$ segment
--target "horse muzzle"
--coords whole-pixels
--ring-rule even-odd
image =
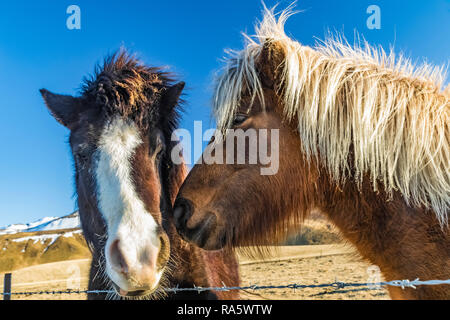
[[[160,235],[160,245],[158,246],[148,243],[143,246],[135,247],[127,242],[127,239],[117,238],[108,243],[105,251],[106,257],[106,271],[116,290],[121,296],[142,296],[147,295],[153,292],[158,288],[168,257],[165,242],[168,241],[167,236]]]
[[[175,224],[178,232],[183,239],[194,244],[199,247],[206,250],[218,250],[223,248],[226,243],[223,230],[220,228],[216,214],[210,211],[200,212],[194,212],[195,208],[190,200],[183,198],[178,198],[175,203],[173,212]]]

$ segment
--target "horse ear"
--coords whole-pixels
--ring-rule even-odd
[[[183,89],[184,89],[185,83],[181,81],[170,87],[164,92],[164,103],[171,108],[173,108],[179,101],[179,99]]]
[[[73,97],[69,95],[65,95],[55,94],[45,89],[41,89],[40,92],[44,100],[47,107],[56,120],[60,123],[66,127],[70,129],[70,125],[76,120],[77,111],[78,107],[78,98]]]
[[[285,57],[284,51],[282,47],[274,41],[270,39],[266,39],[264,43],[259,55],[256,60],[256,65],[257,69],[260,74],[260,78],[264,86],[274,89],[275,84],[282,71],[282,64],[284,63]]]

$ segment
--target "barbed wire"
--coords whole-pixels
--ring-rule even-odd
[[[418,279],[413,280],[398,280],[370,283],[348,283],[336,281],[332,283],[318,284],[296,284],[298,283],[283,285],[256,285],[240,286],[204,287],[196,286],[188,288],[178,288],[180,287],[162,289],[165,291],[174,293],[192,291],[200,293],[206,291],[222,291],[245,290],[287,289],[291,289],[295,291],[296,289],[317,288],[333,288],[337,290],[340,289],[354,287],[358,288],[350,290],[352,291],[380,290],[387,286],[401,287],[402,289],[409,288],[415,289],[419,286],[424,285],[450,285],[450,279],[444,280],[432,280],[422,281]],[[55,294],[103,294],[116,293],[116,290],[78,290],[69,289],[65,290],[39,291],[0,293],[0,295],[24,295],[29,296],[34,295]],[[333,294],[333,292],[328,292],[325,294]],[[334,293],[340,293],[342,292],[336,291]]]

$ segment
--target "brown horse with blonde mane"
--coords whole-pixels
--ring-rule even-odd
[[[260,175],[260,168],[268,165],[260,162],[253,164],[207,164],[200,162],[195,165],[182,185],[175,204],[174,214],[178,232],[185,238],[208,250],[239,246],[266,245],[286,238],[290,231],[297,229],[312,210],[320,210],[337,226],[345,238],[357,248],[363,258],[379,266],[386,280],[416,279],[425,280],[450,278],[450,234],[448,219],[450,201],[449,94],[442,87],[444,80],[442,70],[425,65],[416,69],[407,61],[366,45],[353,47],[339,39],[329,39],[313,48],[303,45],[285,35],[284,24],[291,12],[287,10],[276,16],[272,10],[265,9],[264,20],[256,27],[256,37],[248,37],[243,51],[234,52],[217,81],[214,98],[214,112],[222,139],[211,142],[212,148],[222,147],[224,159],[230,151],[225,133],[229,129],[278,129],[279,164],[277,173],[270,175]],[[450,299],[450,285],[436,285],[411,288],[388,287],[392,299]]]
[[[54,94],[42,88],[41,92],[47,106],[56,120],[70,130],[70,146],[74,158],[77,199],[83,232],[93,256],[89,281],[89,290],[112,290],[112,294],[89,293],[89,299],[121,298],[210,299],[235,299],[239,297],[238,291],[168,292],[164,289],[177,286],[181,288],[204,287],[235,286],[239,284],[238,266],[234,253],[222,251],[207,252],[182,240],[175,230],[172,215],[172,206],[179,188],[186,175],[185,164],[173,164],[170,155],[177,143],[170,138],[178,123],[180,109],[178,100],[185,83],[174,83],[170,75],[157,68],[148,67],[123,51],[106,59],[103,66],[97,69],[92,79],[86,80],[79,97]]]

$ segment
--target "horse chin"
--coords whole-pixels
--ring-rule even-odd
[[[129,280],[123,278],[114,273],[109,277],[110,283],[116,294],[122,298],[127,299],[150,299],[158,292],[162,281],[164,284],[165,274],[165,268],[162,268],[158,273],[157,271],[156,279],[153,283],[143,284],[136,287],[130,284]]]
[[[118,285],[113,282],[112,281],[112,285],[117,294],[121,297],[127,299],[140,299],[145,298],[150,299],[152,295],[156,292],[159,286],[159,283],[156,283],[153,288],[150,289],[146,288],[142,288],[135,290],[124,290],[118,286]]]

